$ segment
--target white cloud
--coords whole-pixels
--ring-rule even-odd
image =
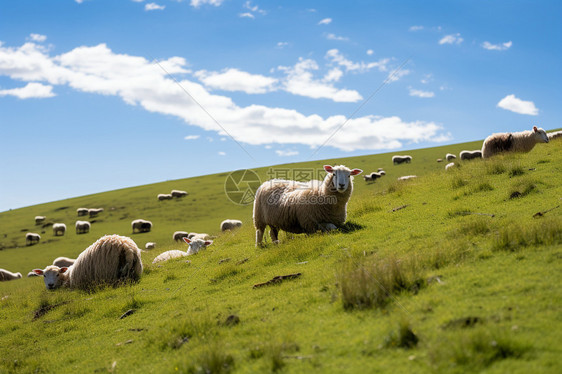
[[[328,40],[343,41],[349,41],[349,38],[340,36],[338,36],[332,33],[329,33],[325,35]]]
[[[513,94],[512,94],[505,97],[498,102],[497,106],[503,109],[511,111],[520,114],[532,115],[534,116],[538,115],[538,110],[535,105],[532,101],[525,101],[518,98]]]
[[[139,3],[145,1],[143,0],[133,0],[131,1]]]
[[[443,38],[439,40],[439,44],[441,45],[446,44],[461,44],[464,39],[462,38],[460,33],[455,33],[457,34],[452,34],[444,36]]]
[[[322,19],[322,20],[318,22],[318,25],[327,25],[331,23],[332,21],[332,19],[330,18],[326,18]]]
[[[374,51],[372,49],[368,49],[366,52],[366,54],[370,56],[371,55],[373,55]]]
[[[373,115],[353,118],[346,122],[346,117],[342,115],[321,116],[317,114],[304,114],[296,110],[255,104],[240,107],[230,97],[212,94],[200,84],[181,77],[188,71],[186,60],[181,57],[172,57],[159,63],[177,79],[177,83],[156,64],[141,56],[115,53],[104,44],[77,47],[65,53],[54,56],[49,55],[49,51],[37,44],[27,43],[21,46],[13,48],[0,45],[0,75],[24,82],[45,82],[51,85],[67,86],[77,91],[118,97],[128,104],[137,106],[147,111],[180,118],[188,125],[216,133],[218,137],[227,137],[226,133],[218,126],[215,120],[222,125],[235,140],[243,144],[262,145],[288,144],[318,147],[345,123],[327,145],[344,151],[363,150],[390,150],[411,143],[444,141],[450,139],[450,135],[443,131],[442,126],[433,122],[419,121],[406,121],[396,116],[384,117]],[[300,69],[300,74],[309,72],[306,67],[298,67],[290,67],[288,73]],[[187,95],[185,91],[195,98],[205,111]],[[310,64],[304,60],[299,63]]]
[[[299,152],[295,150],[275,150],[275,152],[278,156],[285,157],[294,156],[299,154]]]
[[[20,99],[39,98],[48,98],[56,95],[52,92],[52,85],[45,85],[38,83],[30,82],[26,86],[18,88],[0,90],[0,96],[12,96],[16,97]]]
[[[343,73],[338,67],[332,69],[324,76],[323,81],[328,82],[336,82],[340,80],[343,75]]]
[[[250,1],[246,1],[243,6],[244,8],[249,10],[251,13],[243,13],[245,14],[249,14],[253,17],[250,18],[255,18],[254,13],[257,13],[262,15],[266,15],[267,13],[265,10],[261,9],[256,5],[252,5]]]
[[[220,6],[223,2],[225,0],[191,0],[190,3],[191,6],[197,8],[201,6],[206,4],[215,6],[216,7]]]
[[[281,49],[289,45],[289,43],[287,42],[278,42],[276,46]]]
[[[207,87],[229,91],[242,91],[251,94],[256,94],[269,92],[273,91],[278,80],[274,78],[268,77],[262,75],[252,74],[232,68],[219,72],[209,72],[204,70],[198,71],[194,74],[200,81],[204,83]]]
[[[425,91],[414,89],[411,87],[409,87],[409,95],[411,96],[423,98],[431,98],[435,96],[434,92],[429,91]]]
[[[410,74],[410,70],[406,69],[403,69],[399,70],[390,72],[388,76],[387,77],[387,82],[390,83],[397,81],[401,78],[409,74]]]
[[[506,43],[496,44],[491,44],[490,42],[486,41],[482,44],[482,46],[483,48],[489,50],[494,50],[501,51],[509,49],[512,45],[512,41],[504,42]]]
[[[222,151],[220,151],[219,153],[218,151],[218,155],[222,156],[226,156],[226,153]]]
[[[184,139],[187,140],[195,140],[200,138],[200,135],[187,135],[189,136],[185,136]]]
[[[391,59],[381,59],[376,62],[371,62],[367,63],[363,62],[354,62],[345,58],[339,51],[338,49],[331,49],[326,53],[325,57],[330,60],[334,63],[341,66],[345,67],[346,71],[350,71],[365,72],[376,67],[380,72],[387,71],[387,65]]]
[[[156,4],[157,3],[148,3],[146,4],[145,5],[145,11],[160,10],[164,10],[165,8],[165,6]]]
[[[424,27],[419,25],[414,25],[409,28],[409,31],[419,31],[424,29]]]
[[[427,84],[434,80],[432,74],[425,74],[421,80],[419,81],[423,84]]]
[[[28,39],[32,41],[39,42],[43,42],[48,38],[44,35],[33,33],[31,33]]]
[[[246,18],[255,19],[255,17],[252,13],[246,12],[245,13],[241,13],[240,12],[239,17],[243,18]]]
[[[75,0],[75,2],[79,4],[83,3],[84,0]]]

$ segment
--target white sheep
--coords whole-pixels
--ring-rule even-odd
[[[75,223],[76,234],[80,234],[87,233],[90,231],[91,226],[90,222],[77,220]]]
[[[63,267],[69,267],[73,265],[75,263],[76,259],[74,259],[66,257],[58,257],[53,261],[52,265],[62,268]]]
[[[155,248],[156,247],[156,243],[152,242],[147,242],[145,245],[145,249],[147,250],[151,250]]]
[[[188,235],[189,240],[190,239],[196,239],[207,240],[211,239],[210,235],[206,233],[197,233],[193,232]]]
[[[133,220],[131,223],[133,233],[135,233],[135,229],[136,231],[137,229],[139,233],[151,232],[150,231],[152,227],[152,223],[153,222],[142,219],[136,219],[138,220]]]
[[[33,271],[30,271],[27,275],[27,277],[35,277],[40,276]]]
[[[450,160],[456,159],[456,155],[449,153],[447,153],[445,157],[445,159],[448,161],[452,161]]]
[[[384,171],[380,172],[373,172],[367,175],[364,175],[363,177],[366,182],[373,181],[381,177],[385,174]],[[383,172],[384,174],[382,174]]]
[[[20,272],[14,273],[4,269],[0,269],[0,281],[8,281],[22,278],[22,274]]]
[[[64,236],[64,235],[66,231],[66,225],[63,223],[54,223],[52,227],[54,236],[58,236],[60,234]]]
[[[223,221],[222,221],[220,225],[220,228],[222,232],[229,230],[232,230],[238,228],[242,226],[242,221],[233,219],[227,219]]]
[[[160,201],[166,200],[170,200],[174,197],[170,194],[159,194],[158,193],[157,198]]]
[[[104,208],[91,208],[93,209],[88,209],[89,217],[95,217],[100,213],[104,211]]]
[[[436,160],[438,163],[443,162],[443,159],[439,158]]]
[[[403,156],[397,155],[396,155],[392,157],[392,160],[393,164],[410,163],[412,159],[412,157],[408,155]]]
[[[386,175],[386,172],[384,170],[380,170],[379,169],[378,174],[380,174],[380,176],[382,176]]]
[[[409,176],[405,176],[399,177],[396,179],[399,181],[405,181],[417,178],[417,176],[415,175],[407,175]]]
[[[532,131],[526,130],[526,131],[510,133],[498,133],[490,135],[484,140],[482,148],[482,158],[488,158],[502,152],[528,152],[532,150],[537,143],[548,143],[549,139],[545,131],[541,128],[534,126]]]
[[[353,189],[352,176],[358,175],[363,171],[359,169],[352,170],[342,165],[333,167],[325,164],[324,169],[327,173],[323,181],[314,180],[305,183],[301,182],[275,179],[264,183],[258,188],[254,202],[253,219],[256,230],[256,246],[261,245],[265,228],[270,226],[270,235],[273,242],[278,242],[278,230],[294,233],[313,233],[318,230],[327,231],[335,229],[345,222],[347,214],[347,205]]]
[[[554,132],[553,132],[546,134],[548,135],[548,139],[550,140],[562,137],[562,130]]]
[[[177,190],[172,190],[171,192],[171,196],[178,198],[180,198],[188,195],[189,194],[185,191]]]
[[[188,238],[182,238],[189,246],[187,251],[175,250],[166,251],[159,255],[154,259],[152,263],[156,263],[169,260],[173,258],[177,258],[191,255],[196,254],[201,250],[212,244],[212,241],[207,240],[207,241],[200,239],[194,239],[192,240]]]
[[[469,151],[467,150],[462,150],[459,155],[461,160],[471,160],[477,158],[482,158],[482,151],[480,150]]]
[[[188,237],[189,235],[189,233],[185,231],[177,231],[175,232],[174,232],[172,237],[174,241],[179,242],[180,240],[181,242],[184,237]]]
[[[38,269],[32,270],[39,275],[43,275],[45,283],[47,289],[55,289],[62,286],[87,290],[102,284],[116,285],[124,281],[132,280],[136,281],[140,278],[143,269],[141,259],[141,253],[135,242],[127,237],[116,235],[107,235],[100,238],[81,253],[72,266],[61,268],[53,265],[47,266],[44,270]]]
[[[454,162],[450,162],[452,163],[448,163],[445,167],[445,171],[446,170],[452,169],[455,165],[455,163]]]
[[[45,216],[35,216],[35,224],[38,225],[44,222],[46,218]]]
[[[83,216],[88,215],[89,209],[87,208],[78,208],[77,211],[77,216]]]
[[[26,233],[26,237],[25,235],[26,241],[26,245],[32,245],[40,242],[41,237],[39,234],[35,233]]]

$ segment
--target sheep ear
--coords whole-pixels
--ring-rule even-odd
[[[68,269],[68,267],[63,267],[59,269],[59,273],[61,273],[61,274],[66,272]]]
[[[324,170],[329,173],[333,173],[333,169],[332,166],[328,165],[324,165]]]
[[[208,246],[212,244],[214,242],[212,241],[208,240],[204,242],[205,246]]]
[[[43,275],[44,273],[42,269],[35,269],[31,270],[36,274],[39,275]]]
[[[190,244],[191,240],[189,238],[185,237],[183,237],[184,242],[188,244]]]
[[[353,176],[361,174],[364,171],[360,169],[353,169],[350,174]]]
[[[535,132],[539,131],[538,130],[537,126],[533,126],[533,131]]]

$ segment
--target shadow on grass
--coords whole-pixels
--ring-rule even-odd
[[[338,228],[339,231],[346,234],[349,233],[364,229],[366,226],[356,223],[352,221],[347,221],[346,223]]]

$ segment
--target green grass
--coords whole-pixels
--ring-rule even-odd
[[[0,283],[0,373],[103,372],[253,373],[258,372],[304,373],[411,372],[557,373],[561,371],[562,339],[562,206],[562,141],[538,145],[528,154],[501,155],[493,159],[462,162],[462,167],[447,171],[435,159],[479,146],[477,142],[408,152],[414,157],[411,164],[393,166],[388,154],[278,166],[294,168],[319,168],[324,164],[343,164],[370,172],[382,166],[388,174],[371,185],[356,177],[348,212],[348,224],[338,232],[305,236],[281,233],[279,245],[254,246],[255,235],[251,222],[251,207],[232,204],[222,191],[227,173],[154,184],[65,200],[0,213],[0,267],[25,274],[33,268],[47,266],[56,256],[75,256],[104,234],[115,233],[132,237],[141,248],[148,240],[158,243],[155,250],[143,252],[144,273],[139,283],[116,288],[103,286],[91,293],[65,289],[47,292],[41,277]],[[217,236],[212,245],[197,255],[152,265],[152,259],[165,250],[185,248],[185,244],[172,241],[172,233],[178,230],[204,232]],[[72,229],[78,207],[105,207],[88,234],[76,235]],[[49,227],[35,226],[35,215],[47,215],[47,223],[65,222],[70,229],[64,237],[54,237]],[[151,233],[131,234],[130,221],[137,218],[150,219],[155,225]],[[218,226],[224,218],[242,219],[244,226],[238,231],[221,234]],[[179,188],[190,193],[186,198],[158,202],[155,195]],[[252,288],[278,275],[301,273],[300,277],[266,287]],[[42,243],[26,248],[25,231],[41,232]],[[398,183],[397,176],[416,174],[419,178]],[[268,168],[255,170],[264,181]],[[129,310],[135,311],[120,319]]]

